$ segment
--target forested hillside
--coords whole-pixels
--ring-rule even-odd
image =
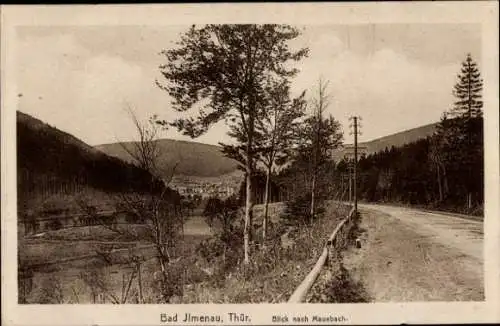
[[[37,119],[18,111],[17,116],[17,156],[18,176],[18,200],[21,210],[26,200],[33,200],[38,197],[49,197],[55,194],[72,194],[80,192],[84,189],[89,188],[107,192],[138,191],[138,192],[150,190],[151,174],[133,165],[100,152],[71,135],[50,126]]]
[[[401,147],[408,144],[428,137],[434,134],[439,123],[432,123],[393,134],[368,141],[359,143],[360,153],[364,153],[367,155],[376,153],[392,147]],[[336,160],[340,160],[346,155],[352,154],[353,150],[353,144],[345,144],[342,148],[334,152],[334,157]]]

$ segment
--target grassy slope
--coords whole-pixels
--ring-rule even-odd
[[[166,175],[170,173],[172,168],[176,163],[180,163],[176,169],[176,174],[189,176],[208,177],[215,177],[234,172],[237,167],[235,161],[224,156],[220,151],[220,147],[211,145],[194,142],[165,139],[157,140],[160,151],[159,165],[162,166]],[[100,150],[112,156],[117,157],[126,161],[131,161],[132,159],[130,155],[123,147],[121,143],[112,143],[95,146]],[[134,146],[132,142],[123,143],[128,149],[132,150]]]

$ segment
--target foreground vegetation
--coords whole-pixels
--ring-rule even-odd
[[[237,263],[241,258],[242,246],[235,247],[223,257],[220,255],[215,257],[205,256],[200,257],[205,266],[214,266],[211,276],[204,281],[186,288],[182,299],[182,303],[272,303],[285,302],[307,274],[318,259],[326,240],[341,219],[345,217],[348,211],[345,206],[331,203],[326,208],[325,214],[315,220],[309,228],[299,224],[290,224],[287,220],[282,218],[269,224],[268,240],[265,245],[253,249],[252,264],[246,265]]]
[[[326,205],[324,214],[308,228],[283,218],[286,206],[280,203],[270,204],[269,236],[265,246],[255,245],[262,240],[256,238],[252,250],[254,259],[250,265],[241,264],[243,241],[233,240],[232,247],[223,254],[219,237],[215,235],[185,235],[171,252],[171,260],[168,267],[171,288],[168,303],[213,303],[284,302],[307,274],[318,258],[327,238],[340,220],[346,216],[347,208],[337,204]],[[114,302],[112,298],[123,296],[123,281],[126,286],[134,270],[132,256],[140,256],[142,300],[138,299],[139,289],[136,271],[125,303],[154,303],[161,299],[161,286],[158,282],[158,270],[154,249],[136,250],[148,242],[117,242],[116,234],[101,226],[91,226],[47,232],[43,237],[22,242],[20,266],[39,266],[31,270],[34,275],[32,288],[21,301],[36,303],[69,303]],[[255,229],[258,235],[262,224],[263,208],[256,206]],[[106,257],[97,253],[104,248],[106,244],[120,253]],[[89,259],[70,260],[80,255],[91,255]],[[141,230],[141,225],[127,225],[134,230]],[[236,234],[241,234],[241,228],[235,222]],[[54,288],[59,294],[49,293]],[[95,281],[88,281],[91,276]]]

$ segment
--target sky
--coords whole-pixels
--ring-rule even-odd
[[[452,91],[460,65],[469,52],[481,67],[481,25],[465,24],[366,24],[362,25],[328,25],[298,26],[302,34],[290,43],[291,48],[309,47],[309,56],[295,65],[301,71],[293,80],[293,90],[296,94],[305,89],[309,97],[313,96],[320,78],[329,81],[330,104],[327,111],[340,121],[345,134],[345,142],[352,142],[348,118],[353,115],[362,116],[360,141],[366,141],[437,121],[443,112],[451,107],[453,100]],[[17,27],[17,84],[19,95],[18,109],[62,130],[70,133],[91,145],[137,139],[137,132],[125,108],[132,107],[140,120],[146,120],[155,113],[164,120],[173,120],[178,114],[171,108],[171,97],[157,86],[154,80],[162,78],[158,66],[166,61],[159,53],[174,46],[179,37],[189,26],[139,26],[81,26]],[[194,141],[211,144],[229,141],[223,120]],[[162,138],[192,140],[172,128],[161,133]]]

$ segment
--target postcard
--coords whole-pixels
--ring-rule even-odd
[[[255,3],[28,6],[1,6],[2,260],[2,319],[6,325],[299,325],[500,322],[499,127],[498,2],[443,2]]]

